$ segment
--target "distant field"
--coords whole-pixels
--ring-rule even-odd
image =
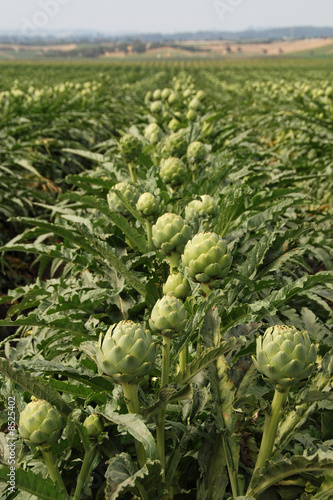
[[[168,46],[156,48],[147,48],[145,52],[138,53],[133,50],[131,44],[127,45],[126,51],[115,49],[115,45],[110,43],[102,44],[72,44],[41,46],[16,45],[0,44],[0,60],[58,59],[68,58],[75,59],[124,60],[131,61],[165,59],[173,60],[182,59],[217,59],[221,58],[236,59],[290,55],[299,55],[307,57],[333,57],[333,39],[322,39],[314,38],[291,41],[278,41],[267,43],[258,42],[238,43],[226,40],[206,41],[187,41]]]

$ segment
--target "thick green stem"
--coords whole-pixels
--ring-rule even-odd
[[[131,179],[132,182],[135,183],[137,182],[137,178],[135,170],[135,168],[134,164],[130,162],[128,165],[128,167]]]
[[[180,353],[179,365],[180,369],[181,372],[184,373],[188,362],[188,349],[187,344],[182,350]]]
[[[165,426],[166,406],[167,405],[163,404],[158,412],[157,431],[156,435],[158,456],[161,463],[162,473],[163,482],[165,482]],[[161,388],[167,385],[169,380],[170,349],[171,342],[171,338],[163,336],[162,355],[162,365],[161,384]]]
[[[41,447],[41,452],[43,456],[45,464],[47,467],[49,474],[51,478],[54,482],[59,484],[59,485],[66,495],[66,498],[68,498],[68,493],[65,486],[60,473],[52,452],[49,448],[45,448]]]
[[[122,383],[122,387],[124,394],[128,410],[130,413],[141,414],[140,406],[138,398],[138,384]],[[141,469],[146,464],[147,458],[145,450],[141,442],[135,440],[135,443],[138,463]]]
[[[74,495],[73,500],[80,500],[83,488],[85,483],[89,477],[90,473],[91,465],[94,459],[95,453],[95,443],[91,443],[89,448],[86,451],[84,457],[79,475],[77,480],[76,487]]]
[[[281,409],[284,404],[288,398],[289,388],[282,387],[277,385],[275,391],[271,407],[271,415],[266,417],[262,439],[260,449],[255,467],[255,471],[259,468],[264,467],[266,460],[270,459],[272,455],[273,447],[276,436],[278,426],[281,416]]]
[[[154,244],[152,240],[152,226],[151,222],[147,219],[146,220],[146,225],[147,239],[148,251],[150,251],[154,250]]]
[[[169,257],[170,273],[173,274],[177,273],[179,270],[179,254],[176,252],[172,252]]]

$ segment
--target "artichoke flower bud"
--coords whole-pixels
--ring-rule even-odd
[[[126,134],[118,141],[118,147],[120,152],[124,157],[127,161],[132,161],[138,158],[142,151],[142,144],[138,138],[131,134]]]
[[[152,98],[153,96],[153,100],[160,100],[161,98],[161,91],[160,89],[156,89],[153,93]]]
[[[148,91],[145,96],[145,97],[144,101],[146,105],[152,100],[152,92],[150,91]]]
[[[152,228],[152,239],[155,247],[159,249],[163,255],[167,255],[173,252],[180,253],[182,252],[186,243],[191,236],[191,230],[182,217],[172,213],[166,213],[157,219],[156,223]]]
[[[171,106],[172,105],[178,102],[179,100],[179,94],[177,92],[173,91],[172,91],[169,96],[168,98],[168,102]]]
[[[149,322],[151,329],[155,332],[167,337],[172,337],[183,330],[187,322],[187,313],[183,303],[181,300],[171,295],[167,295],[158,300],[153,308]]]
[[[307,331],[299,331],[293,326],[276,325],[267,329],[263,336],[259,336],[257,339],[256,358],[252,357],[255,366],[271,383],[286,387],[294,386],[311,375],[314,369],[317,356],[318,345],[312,344]]]
[[[196,97],[195,97],[190,101],[189,106],[189,108],[196,110],[200,109],[201,108],[201,104],[200,100]]]
[[[197,217],[214,217],[217,213],[218,209],[218,205],[216,201],[209,195],[201,195],[201,200],[194,200],[189,203],[185,208],[185,218],[187,221],[191,221]]]
[[[136,209],[146,217],[149,217],[158,213],[159,208],[159,204],[157,198],[152,194],[148,192],[147,192],[145,193],[144,193],[140,196],[136,205]]]
[[[204,144],[199,141],[195,141],[195,142],[190,143],[187,150],[187,158],[189,163],[192,164],[200,162],[204,160],[206,156],[206,149]]]
[[[147,140],[152,144],[157,144],[161,138],[162,136],[162,130],[157,123],[151,123],[145,128],[144,135]]]
[[[183,131],[184,130],[180,130],[172,134],[166,138],[163,149],[163,154],[170,156],[182,156],[186,153],[187,149],[187,141],[186,136]]]
[[[114,328],[114,325],[109,328],[103,340],[100,341],[96,351],[96,360],[99,371],[110,377],[120,383],[137,383],[138,379],[149,373],[155,361],[156,355],[156,347],[148,330],[144,330],[141,325],[129,320],[118,323]]]
[[[160,172],[159,173],[161,178],[166,184],[170,184],[173,186],[179,185],[185,181],[187,174],[187,168],[183,161],[175,157],[171,157],[161,162]]]
[[[153,113],[160,113],[162,111],[163,107],[162,101],[160,101],[158,100],[151,103],[150,107],[150,111]]]
[[[140,194],[138,189],[132,183],[122,182],[115,185],[110,191],[107,196],[107,199],[110,210],[120,213],[124,215],[130,215],[128,210],[120,199],[115,192],[111,191],[114,189],[118,190],[128,201],[131,205],[135,206],[139,198]]]
[[[172,91],[168,88],[164,88],[161,93],[161,96],[162,100],[167,100],[169,97]]]
[[[89,437],[96,438],[100,435],[103,430],[103,426],[99,418],[96,414],[92,414],[87,417],[83,423],[83,425],[86,429]]]
[[[195,97],[200,101],[202,101],[206,96],[205,92],[203,90],[199,90],[196,95]]]
[[[63,427],[63,420],[61,415],[58,410],[45,400],[34,400],[26,405],[25,409],[20,413],[19,428],[19,432],[24,441],[25,441],[29,444],[39,445],[55,443],[59,438]]]
[[[185,267],[187,274],[195,281],[202,283],[206,283],[212,286],[216,285],[216,281],[224,278],[227,274],[230,268],[232,262],[232,258],[228,252],[226,243],[221,237],[214,233],[210,232],[196,234],[186,245],[182,257],[182,261]]]
[[[197,116],[197,112],[193,109],[189,109],[186,115],[186,117],[188,121],[193,122],[196,120]]]
[[[168,126],[168,128],[174,132],[177,132],[181,127],[181,123],[176,118],[172,118],[169,123]]]
[[[190,88],[188,88],[184,90],[183,95],[185,99],[186,97],[186,99],[192,95],[193,93],[192,89]]]
[[[172,295],[178,299],[185,300],[190,293],[191,289],[188,279],[180,273],[170,274],[166,282],[163,287],[163,295]]]

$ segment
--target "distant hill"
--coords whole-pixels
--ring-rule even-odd
[[[188,32],[170,34],[152,33],[131,33],[109,34],[102,33],[86,30],[82,30],[47,32],[40,31],[28,36],[24,36],[18,32],[0,32],[0,43],[4,44],[47,45],[77,43],[75,44],[92,43],[131,42],[131,41],[152,42],[172,42],[198,40],[228,40],[242,42],[248,41],[269,42],[277,40],[290,39],[319,38],[333,38],[333,27],[318,27],[306,26],[302,27],[296,26],[297,27],[279,28],[271,28],[254,30],[251,29],[237,32],[219,31],[210,31]]]

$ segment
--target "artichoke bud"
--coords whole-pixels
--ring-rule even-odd
[[[126,199],[134,207],[139,198],[140,194],[138,189],[133,184],[126,182],[122,182],[115,185],[110,191],[107,196],[107,199],[110,210],[120,213],[124,215],[130,215],[128,210],[115,192],[111,191],[114,189],[118,190]]]
[[[163,287],[163,295],[172,295],[178,299],[185,300],[190,293],[191,289],[188,279],[180,273],[170,274],[166,282]]]
[[[144,134],[145,138],[152,144],[157,144],[161,138],[162,136],[162,130],[156,122],[149,124],[145,129]]]
[[[196,95],[195,97],[200,101],[203,101],[201,100],[205,99],[206,95],[204,91],[203,90],[199,90]]]
[[[168,98],[168,102],[171,106],[172,105],[178,102],[179,100],[179,94],[177,92],[173,91],[172,91],[169,96]]]
[[[146,217],[149,217],[156,214],[157,213],[159,209],[159,205],[158,200],[154,195],[148,192],[144,193],[140,196],[136,205],[136,209]]]
[[[150,106],[150,111],[153,113],[160,113],[162,111],[163,107],[162,101],[157,100],[157,101],[152,102]]]
[[[197,110],[201,107],[201,103],[199,99],[196,97],[195,97],[190,101],[189,106],[189,108],[196,110]]]
[[[183,129],[179,130],[179,131],[172,134],[166,138],[163,148],[163,154],[170,156],[177,156],[181,157],[186,153],[187,149],[187,139]]]
[[[156,358],[156,346],[152,339],[150,332],[143,329],[141,325],[129,320],[122,321],[115,326],[111,326],[106,333],[105,337],[101,340],[96,350],[96,360],[99,371],[110,377],[115,381],[121,383],[137,383],[139,379],[149,373],[153,366]]]
[[[181,124],[178,119],[174,118],[172,118],[169,123],[168,126],[168,128],[174,132],[176,132],[181,128]]]
[[[160,176],[163,181],[167,184],[171,184],[173,186],[179,185],[185,181],[187,174],[187,169],[185,164],[179,158],[171,157],[161,162],[160,172]]]
[[[173,252],[180,253],[182,252],[186,243],[191,236],[191,229],[185,222],[181,216],[171,213],[166,213],[157,219],[156,223],[152,228],[152,239],[155,247],[159,249],[163,255],[169,255]]]
[[[160,89],[156,89],[153,93],[152,98],[153,96],[153,100],[160,100],[161,98],[161,93],[162,93]]]
[[[126,134],[119,140],[118,147],[120,152],[124,157],[127,161],[132,161],[138,158],[142,151],[142,144],[138,138],[131,134]]]
[[[161,97],[164,101],[168,99],[171,93],[171,89],[167,88],[164,88],[161,93]]]
[[[92,414],[87,417],[83,423],[83,425],[86,429],[89,437],[93,438],[97,438],[101,433],[103,430],[103,426],[99,418],[96,414]]]
[[[201,133],[201,137],[206,138],[210,137],[213,135],[214,131],[214,127],[212,123],[210,122],[204,122],[202,126]]]
[[[223,279],[227,274],[230,268],[232,262],[232,258],[228,252],[226,243],[221,237],[214,233],[210,232],[196,234],[186,245],[182,257],[182,261],[185,267],[187,274],[195,281],[202,283],[207,283],[210,287],[214,287],[217,283],[217,281]]]
[[[318,346],[312,343],[307,331],[299,331],[293,326],[276,325],[267,329],[263,336],[259,336],[257,339],[256,358],[252,357],[255,366],[271,383],[286,387],[294,386],[311,375],[314,369],[317,356],[317,352]]]
[[[153,308],[149,322],[151,329],[155,332],[167,337],[172,337],[183,330],[187,322],[187,313],[183,303],[181,300],[171,295],[165,295],[162,299],[158,300]]]
[[[218,209],[218,205],[216,201],[209,195],[202,195],[200,200],[194,200],[189,203],[185,208],[185,218],[187,221],[191,221],[197,217],[213,217],[217,215]]]
[[[194,122],[196,120],[197,116],[197,112],[193,109],[191,109],[193,108],[189,109],[186,115],[187,120],[191,122]]]
[[[61,415],[58,410],[45,400],[33,400],[32,402],[28,403],[20,415],[19,426],[19,432],[24,441],[30,444],[38,445],[51,444],[55,442],[59,439],[63,426],[63,420]]]
[[[187,158],[189,163],[191,164],[198,163],[202,161],[206,158],[206,150],[205,146],[202,142],[198,141],[197,141],[190,143],[187,150]]]

